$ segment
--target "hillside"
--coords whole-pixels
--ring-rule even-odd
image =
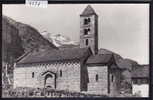
[[[18,22],[17,22],[14,20],[8,17],[4,16],[2,18],[2,27],[3,33],[2,31],[3,47],[4,47],[3,50],[3,57],[6,58],[7,53],[9,55],[13,55],[13,59],[14,57],[16,58],[22,55],[22,54],[32,50],[35,49],[39,50],[44,49],[51,49],[56,48],[53,44],[46,39],[34,28],[28,25]],[[7,60],[5,59],[2,59],[6,61],[9,59],[7,57]],[[12,54],[9,54],[10,53]]]
[[[15,60],[25,53],[29,52],[33,50],[37,51],[45,49],[57,49],[55,45],[54,45],[46,39],[34,28],[30,26],[16,21],[6,16],[2,16],[2,64],[3,64],[2,68],[2,72],[5,72],[3,73],[2,74],[3,80],[2,82],[4,86],[4,83],[7,87],[7,84],[11,84],[12,83],[11,81],[13,73],[13,64]]]

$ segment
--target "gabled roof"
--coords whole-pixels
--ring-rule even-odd
[[[149,65],[139,65],[135,67],[136,68],[132,70],[132,78],[149,78]]]
[[[112,54],[96,54],[98,55],[93,55],[88,58],[87,63],[88,64],[109,64],[112,58]]]
[[[81,16],[92,15],[92,14],[97,15],[94,10],[89,4],[82,13]]]
[[[42,52],[34,52],[29,54],[22,59],[18,62],[16,63],[18,64],[33,63],[49,62],[59,61],[70,60],[78,59],[78,60],[82,58],[82,56],[83,58],[85,54],[88,54],[86,53],[91,51],[90,50],[89,48],[63,48],[65,49],[60,49],[56,50],[56,49],[41,51]]]

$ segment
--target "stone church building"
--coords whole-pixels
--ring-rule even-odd
[[[49,88],[60,90],[64,90],[80,92],[86,92],[92,94],[106,95],[110,95],[114,96],[118,94],[119,90],[120,82],[120,72],[121,70],[117,65],[113,55],[111,54],[104,54],[98,53],[99,48],[98,47],[98,16],[90,5],[88,5],[85,9],[80,16],[80,47],[67,48],[48,50],[37,52],[32,52],[28,53],[14,65],[14,88],[19,87],[25,87],[44,88],[48,87]]]

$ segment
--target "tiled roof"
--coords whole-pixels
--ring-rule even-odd
[[[34,53],[34,52],[29,54],[18,62],[17,64],[32,63],[48,62],[55,61],[71,60],[74,59],[81,59],[87,52],[91,52],[89,50],[91,49],[87,48],[63,48],[65,49],[61,49],[55,50],[55,49],[43,51]]]
[[[88,64],[107,64],[111,61],[112,55],[113,54],[96,54],[98,55],[93,55],[88,58],[87,63]]]
[[[97,15],[94,10],[89,4],[82,13],[81,16],[94,14]]]
[[[148,78],[149,76],[149,65],[138,65],[140,66],[136,66],[136,68],[132,70],[132,77],[135,78],[145,78],[143,77]]]

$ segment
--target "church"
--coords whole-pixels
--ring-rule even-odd
[[[80,92],[86,92],[91,94],[106,95],[116,96],[119,92],[120,80],[120,73],[121,69],[118,67],[113,54],[101,53],[97,52],[99,51],[98,44],[98,16],[94,10],[89,4],[85,9],[80,15],[80,45],[79,47],[67,48],[60,48],[55,49],[36,52],[32,52],[28,53],[21,59],[15,63],[14,68],[14,82],[13,84],[14,88],[18,87],[22,87],[45,88],[50,88],[58,90],[64,90]]]

